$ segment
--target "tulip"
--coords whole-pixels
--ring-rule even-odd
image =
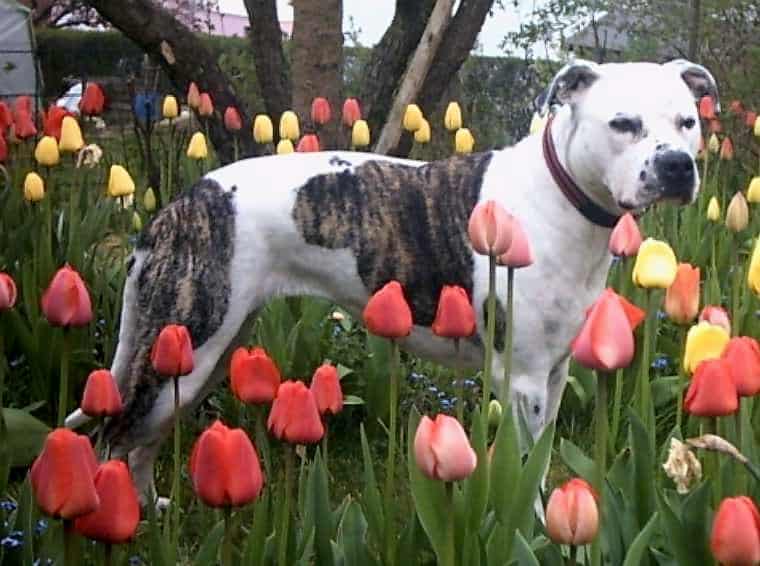
[[[756,121],[758,117],[758,113],[754,111],[747,110],[744,115],[744,122],[747,127],[751,129],[753,128]]]
[[[229,369],[231,388],[235,396],[244,403],[255,404],[263,404],[272,402],[276,396],[281,380],[280,372],[275,363],[267,354],[263,348],[257,347],[250,350],[240,347],[233,353]]]
[[[280,386],[272,406],[267,423],[268,430],[278,439],[295,444],[309,444],[318,442],[324,434],[324,429],[313,393],[301,381],[285,381]]]
[[[208,117],[212,116],[214,112],[214,108],[212,99],[209,93],[205,92],[200,94],[200,99],[199,104],[197,110],[199,115],[203,117]]]
[[[36,135],[37,131],[32,115],[31,108],[27,110],[23,108],[20,112],[18,108],[14,113],[14,123],[11,129],[12,134],[18,139],[23,140],[27,139]],[[11,141],[13,141],[13,136],[10,137]]]
[[[363,320],[370,333],[387,338],[394,339],[408,336],[413,324],[411,310],[404,296],[400,283],[396,281],[390,281],[372,295],[366,305],[363,312]]]
[[[595,495],[590,485],[582,479],[574,478],[553,491],[548,501],[546,509],[546,528],[551,540],[556,543],[576,546],[591,543],[597,535],[599,527],[599,513]]]
[[[135,190],[135,185],[133,180],[130,175],[124,167],[120,165],[112,165],[110,171],[109,180],[107,190],[108,195],[114,198],[123,197],[133,194]]]
[[[236,108],[232,106],[228,106],[225,110],[224,115],[224,125],[227,130],[232,132],[236,132],[242,129],[242,118],[239,112]]]
[[[97,467],[96,457],[88,438],[64,428],[57,428],[47,435],[42,451],[32,465],[30,476],[32,491],[38,505],[44,513],[50,516],[71,519],[90,513],[97,509],[100,503],[94,482],[94,477]]]
[[[710,95],[705,95],[700,98],[699,105],[699,113],[700,117],[707,120],[711,120],[716,118],[715,109],[715,104],[713,99]]]
[[[105,96],[101,87],[96,82],[88,82],[79,104],[80,112],[84,115],[100,115],[103,111],[105,103]]]
[[[444,285],[441,291],[434,320],[431,327],[433,333],[438,336],[457,339],[472,336],[476,329],[476,316],[466,291],[461,287]]]
[[[39,165],[50,167],[57,165],[59,163],[60,157],[58,145],[56,139],[51,136],[45,136],[40,139],[35,149],[34,154],[36,160]]]
[[[760,237],[756,242],[753,250],[747,275],[747,282],[750,289],[758,295],[760,295]]]
[[[43,130],[45,135],[53,137],[60,141],[61,136],[62,126],[64,118],[69,115],[68,111],[64,108],[57,106],[50,106],[47,113],[43,113]]]
[[[726,225],[728,229],[734,232],[739,232],[743,230],[747,227],[749,220],[749,211],[746,199],[742,192],[737,192],[729,203],[726,213]]]
[[[617,223],[610,236],[609,243],[609,249],[612,254],[619,257],[628,257],[636,255],[642,242],[642,236],[640,230],[636,221],[630,213],[625,213]]]
[[[190,374],[194,368],[192,341],[188,329],[182,325],[169,324],[163,327],[153,345],[150,356],[153,369],[161,375],[175,377]]]
[[[428,416],[423,416],[418,425],[414,440],[414,452],[416,464],[423,474],[429,478],[444,481],[451,481],[462,480],[470,476],[477,466],[477,456],[470,443],[460,423],[455,418],[442,414],[438,414],[433,422]]]
[[[683,364],[686,372],[690,373],[694,372],[698,365],[705,360],[720,358],[729,340],[730,336],[723,327],[711,324],[707,322],[699,322],[698,324],[691,327],[687,334]]]
[[[726,358],[704,360],[697,365],[684,399],[684,410],[693,415],[708,417],[726,416],[735,413],[738,409],[739,405],[737,388],[732,378]]]
[[[23,187],[24,199],[30,202],[40,202],[44,197],[44,182],[40,175],[35,172],[30,172],[26,175]]]
[[[187,95],[187,103],[190,108],[194,110],[198,110],[200,106],[201,100],[201,96],[198,88],[195,82],[191,82],[189,85]]]
[[[257,499],[264,485],[264,477],[256,450],[245,432],[241,428],[230,429],[218,420],[201,434],[193,447],[189,463],[190,475],[194,491],[205,504],[212,507],[242,506]]]
[[[171,120],[178,117],[179,113],[179,109],[177,99],[171,95],[166,95],[163,101],[162,110],[163,118]]]
[[[423,118],[422,112],[418,105],[414,104],[409,104],[406,108],[403,118],[403,128],[408,131],[414,132],[420,128]]]
[[[716,119],[712,119],[714,120],[709,120],[708,124],[708,128],[710,133],[713,134],[721,133],[723,129],[720,121]]]
[[[703,308],[698,318],[698,322],[709,322],[710,324],[722,327],[729,336],[731,332],[731,322],[727,312],[723,307],[712,305],[708,305]]]
[[[477,204],[472,211],[468,223],[468,233],[473,249],[478,253],[482,255],[500,256],[508,251],[512,241],[513,218],[497,201],[489,200]]]
[[[7,143],[5,139],[5,135],[0,127],[0,163],[6,162],[8,155],[8,148]]]
[[[675,255],[672,249],[667,243],[651,238],[647,238],[640,247],[635,262],[632,275],[634,283],[640,287],[649,288],[667,288],[672,284],[676,276],[677,266]]]
[[[444,117],[444,122],[445,128],[449,131],[456,131],[462,127],[462,114],[460,105],[456,102],[453,101],[448,104]]]
[[[719,222],[721,214],[721,210],[720,205],[716,197],[712,196],[708,204],[707,211],[706,215],[708,220],[714,222]]]
[[[747,201],[754,204],[760,202],[760,176],[756,176],[752,178],[749,184],[746,197]]]
[[[732,160],[734,156],[734,150],[732,142],[730,137],[726,136],[723,140],[720,147],[720,151],[719,155],[721,160]]]
[[[755,137],[760,137],[760,116],[757,116],[754,122],[753,131]]]
[[[123,408],[121,396],[114,378],[109,370],[102,369],[91,372],[86,383],[80,407],[84,414],[93,417],[98,417],[113,416],[121,413]]]
[[[529,127],[529,134],[531,135],[542,132],[545,126],[547,121],[547,117],[543,117],[538,113],[534,113],[531,119]]]
[[[331,108],[327,99],[323,97],[317,97],[313,99],[311,106],[311,118],[313,123],[317,125],[323,125],[327,123],[331,120]]]
[[[276,147],[276,153],[280,155],[290,154],[295,151],[292,141],[288,139],[281,139],[278,143]]]
[[[691,322],[697,315],[699,311],[699,295],[700,269],[687,263],[679,263],[675,279],[667,289],[665,297],[665,311],[671,320],[679,324],[686,324]]]
[[[744,566],[760,564],[760,513],[752,500],[745,496],[724,498],[721,502],[714,517],[710,541],[711,550],[716,560],[725,566]]]
[[[322,415],[329,413],[336,416],[343,408],[343,395],[340,383],[340,379],[337,368],[331,364],[325,363],[316,370],[312,378],[310,389],[315,399],[318,411]]]
[[[429,122],[423,118],[421,122],[420,127],[414,133],[414,139],[416,143],[423,144],[430,142],[431,135]]]
[[[12,277],[6,273],[0,272],[0,312],[13,308],[17,298],[17,287]]]
[[[156,197],[155,193],[150,186],[146,191],[143,198],[143,204],[147,212],[152,212],[156,209],[157,203]]]
[[[347,127],[352,128],[357,120],[361,120],[362,117],[359,102],[354,98],[347,98],[344,102],[342,109],[342,118],[343,124]]]
[[[196,160],[202,160],[207,158],[208,152],[205,135],[201,132],[195,132],[191,138],[186,153],[189,158]]]
[[[712,133],[708,139],[708,142],[707,146],[710,153],[718,153],[720,149],[720,142],[716,134]]]
[[[354,122],[352,129],[352,145],[358,148],[370,146],[370,132],[369,127],[366,121],[359,119]]]
[[[511,220],[512,228],[511,242],[507,252],[497,257],[497,264],[513,268],[521,268],[530,266],[534,262],[534,258],[531,246],[521,224],[517,218],[513,217]]]
[[[4,134],[7,129],[13,124],[13,117],[10,109],[6,103],[0,100],[0,133]]]
[[[489,403],[488,408],[488,422],[489,428],[494,429],[498,428],[502,420],[503,408],[500,402],[496,399],[492,399]]]
[[[300,131],[298,117],[294,112],[289,110],[283,113],[280,119],[279,129],[280,139],[287,139],[291,141],[296,141],[300,136]]]
[[[455,135],[455,151],[459,154],[470,154],[473,150],[475,141],[469,129],[465,128],[460,128]]]
[[[747,337],[735,337],[730,339],[722,355],[727,364],[728,371],[732,378],[739,395],[750,397],[760,393],[760,346],[755,338]]]
[[[296,148],[296,152],[316,152],[320,151],[320,146],[319,139],[316,134],[305,134],[300,140]]]
[[[735,99],[730,102],[729,108],[732,113],[737,114],[741,114],[744,110],[743,105],[741,101]]]
[[[59,147],[60,152],[77,152],[85,145],[80,127],[76,119],[70,116],[63,117]]]
[[[85,284],[78,272],[67,264],[56,272],[50,284],[43,294],[41,301],[41,307],[44,315],[50,324],[54,326],[72,327],[83,326],[89,323],[92,319],[92,309],[91,300]]]
[[[266,114],[257,114],[254,120],[253,129],[253,135],[255,142],[260,144],[271,143],[273,140],[273,125],[271,119]]]

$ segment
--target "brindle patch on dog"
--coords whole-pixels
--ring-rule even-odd
[[[181,324],[188,327],[195,349],[201,346],[219,329],[229,306],[230,290],[230,263],[233,251],[235,218],[232,195],[224,192],[215,181],[201,180],[157,214],[141,234],[137,246],[137,252],[147,253],[137,279],[137,304],[133,307],[139,310],[135,334],[136,347],[122,391],[125,409],[119,417],[110,421],[105,433],[112,441],[127,449],[140,434],[138,426],[142,419],[151,409],[161,386],[167,379],[156,374],[151,367],[150,352],[158,333],[166,324]]]
[[[350,170],[316,176],[300,187],[292,215],[306,243],[331,249],[350,248],[356,257],[358,273],[369,293],[373,293],[390,280],[401,282],[411,307],[415,324],[429,326],[433,321],[440,292],[444,284],[462,286],[472,297],[473,283],[473,259],[467,231],[468,218],[479,198],[483,177],[492,157],[492,153],[479,153],[431,163],[417,167],[380,161],[370,161]]]

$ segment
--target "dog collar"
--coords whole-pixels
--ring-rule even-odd
[[[612,228],[616,225],[620,217],[609,212],[593,201],[576,183],[565,168],[560,163],[551,133],[552,115],[547,120],[544,130],[542,143],[544,160],[555,182],[569,202],[590,222],[601,227]]]

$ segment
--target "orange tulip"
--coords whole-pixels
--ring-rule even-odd
[[[233,353],[230,365],[230,376],[231,388],[236,397],[245,403],[254,404],[262,404],[272,402],[276,396],[281,380],[280,372],[275,363],[267,354],[263,348],[257,347],[250,350],[240,347]]]
[[[713,98],[707,95],[701,98],[699,102],[699,114],[701,118],[708,120],[714,119],[716,118],[715,109],[715,104]]]
[[[312,378],[310,389],[314,396],[319,413],[323,415],[329,412],[334,416],[341,411],[343,407],[343,395],[340,383],[340,378],[337,368],[331,364],[325,363],[316,370]]]
[[[189,84],[187,95],[187,103],[190,108],[196,110],[200,107],[201,99],[200,93],[198,87],[194,81]]]
[[[713,325],[719,326],[724,329],[726,333],[730,335],[731,331],[731,323],[730,318],[726,310],[720,306],[708,305],[703,308],[699,316],[698,321],[701,322],[706,321]]]
[[[58,106],[50,106],[45,114],[43,114],[43,131],[45,135],[53,137],[57,140],[60,141],[63,119],[71,114],[66,109]]]
[[[477,457],[460,423],[455,418],[442,414],[438,414],[433,422],[428,416],[423,416],[418,425],[414,440],[414,451],[416,464],[423,474],[432,479],[447,481],[461,480],[471,475],[477,466]]]
[[[512,240],[513,217],[499,204],[493,200],[477,203],[471,214],[468,223],[468,232],[472,247],[478,254],[500,256],[508,251]]]
[[[587,544],[593,541],[599,531],[599,512],[594,491],[587,482],[578,478],[570,480],[552,492],[548,501],[546,509],[546,526],[548,534],[552,541],[558,544],[579,545]]]
[[[697,366],[692,378],[684,400],[684,411],[694,415],[712,417],[729,415],[735,413],[739,407],[737,389],[725,358],[703,360]]]
[[[319,139],[316,134],[305,134],[300,140],[296,148],[296,152],[316,152],[320,151],[320,146]]]
[[[278,439],[295,444],[309,444],[319,442],[324,434],[324,429],[313,393],[301,381],[285,381],[280,386],[272,406],[267,423],[268,430]]]
[[[733,337],[728,343],[721,357],[726,360],[728,371],[731,376],[740,396],[753,396],[760,393],[760,346],[755,338],[747,337]]]
[[[109,370],[102,369],[91,372],[87,380],[80,406],[83,413],[89,416],[96,417],[113,416],[121,413],[123,408],[121,396],[114,378],[112,374]]]
[[[92,320],[92,309],[91,300],[85,284],[78,272],[67,264],[57,271],[41,299],[41,306],[43,313],[50,324],[54,326],[73,327],[84,326]]]
[[[125,462],[118,460],[111,460],[100,465],[94,475],[94,483],[101,504],[95,511],[77,518],[74,524],[74,529],[85,537],[108,544],[119,544],[128,542],[134,538],[140,518],[140,506],[137,492],[128,467]]]
[[[752,500],[745,496],[725,498],[720,504],[714,518],[710,540],[710,546],[715,559],[725,566],[746,566],[760,564],[760,513]]]
[[[396,281],[391,281],[372,295],[364,309],[363,314],[364,322],[370,333],[387,338],[395,339],[409,335],[413,324],[411,310],[404,297],[401,285]]]
[[[534,261],[533,252],[526,234],[520,222],[515,216],[511,220],[512,228],[511,242],[507,252],[497,257],[497,264],[513,268],[521,268],[530,266]]]
[[[17,287],[12,277],[6,273],[0,272],[0,312],[13,308],[17,298]]]
[[[241,116],[239,112],[236,108],[232,106],[228,106],[225,111],[224,116],[224,125],[227,130],[232,132],[236,132],[242,129],[242,120]]]
[[[609,250],[613,255],[621,257],[628,257],[636,255],[642,242],[642,236],[640,230],[636,221],[630,213],[626,213],[619,220],[611,233],[609,241]]]
[[[189,462],[190,475],[194,491],[205,504],[212,507],[242,506],[258,498],[264,484],[264,477],[256,450],[245,432],[241,428],[230,429],[218,420],[214,424],[203,432],[194,445]]]
[[[347,98],[344,102],[342,109],[342,120],[344,125],[349,128],[353,127],[354,123],[362,118],[362,115],[358,101],[354,98]]]
[[[721,143],[719,157],[723,160],[732,160],[734,156],[734,150],[732,142],[730,137],[726,136]]]
[[[190,374],[194,367],[192,341],[188,330],[185,326],[169,324],[162,329],[154,343],[150,354],[152,366],[157,373],[166,376],[175,377]]]
[[[700,269],[687,263],[679,263],[675,279],[666,292],[664,309],[670,319],[679,324],[687,324],[694,320],[699,311],[699,295]]]
[[[327,123],[331,120],[331,108],[327,99],[323,97],[317,97],[313,99],[311,107],[311,118],[313,123],[317,125],[323,125]]]
[[[102,113],[105,105],[105,97],[102,89],[96,82],[88,82],[79,104],[80,112],[84,115],[98,115]]]
[[[211,97],[209,93],[203,92],[200,96],[200,100],[198,108],[198,114],[203,117],[209,117],[213,115],[214,111],[213,102]]]
[[[434,320],[431,327],[433,333],[441,337],[458,339],[472,336],[476,329],[476,315],[466,291],[458,286],[444,285],[441,291]]]

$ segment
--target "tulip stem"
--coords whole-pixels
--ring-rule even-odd
[[[615,377],[615,384],[613,406],[612,421],[610,429],[609,448],[610,452],[614,454],[619,431],[621,409],[623,390],[623,368],[616,370]]]
[[[684,387],[688,379],[685,371],[681,365],[679,365],[678,372],[677,401],[676,427],[683,437],[681,429],[683,421],[683,409]],[[679,327],[678,339],[677,343],[684,343],[685,337],[685,333],[683,329]]]
[[[398,343],[391,339],[390,395],[389,408],[389,429],[388,452],[386,465],[385,488],[384,493],[386,548],[386,565],[391,566],[395,565],[395,546],[394,511],[395,507],[393,493],[396,457],[397,421],[398,391],[399,387],[400,355]]]
[[[80,564],[78,548],[78,542],[76,533],[74,529],[74,521],[69,519],[63,519],[63,528],[64,566],[75,566]]]
[[[604,479],[606,474],[608,420],[608,388],[610,375],[596,371],[597,383],[597,390],[595,412],[595,453],[596,468],[595,489],[597,493],[599,510],[603,509],[603,497]],[[592,565],[599,566],[602,562],[600,537],[596,537],[592,545]]]
[[[722,493],[719,471],[719,467],[720,463],[718,454],[714,452],[709,452],[705,457],[705,469],[707,477],[712,481],[712,499],[716,509],[720,502]],[[702,424],[703,434],[717,434],[717,417],[703,417]]]
[[[576,566],[577,564],[577,558],[578,546],[576,545],[571,545],[569,548],[570,551],[567,563],[568,566]]]
[[[234,161],[238,161],[239,159],[239,146],[238,135],[234,133],[233,138],[233,145],[234,157]]]
[[[464,427],[464,413],[465,403],[464,394],[465,396],[464,379],[460,365],[460,353],[461,355],[460,346],[460,338],[454,338],[454,342],[456,361],[455,365],[457,369],[456,374],[456,383],[458,403],[457,404],[457,418]]]
[[[652,441],[652,446],[654,446],[654,429],[653,410],[651,398],[650,369],[651,345],[651,338],[655,330],[656,312],[652,312],[656,303],[656,297],[653,291],[647,289],[645,298],[646,315],[644,323],[644,333],[642,347],[640,374],[638,385],[639,389],[638,401],[639,409],[639,414],[649,434]]]
[[[3,403],[4,393],[5,367],[4,344],[2,331],[0,334],[0,494],[5,492],[8,477],[9,465],[9,454],[6,440],[7,432],[7,428],[4,415]]]
[[[438,556],[438,564],[441,566],[454,566],[456,562],[456,556],[455,541],[456,537],[455,522],[456,515],[454,501],[454,491],[455,487],[453,481],[447,481],[445,484],[447,507],[447,516],[446,523],[447,533],[445,545],[442,550],[445,554],[442,556]]]
[[[112,544],[106,543],[104,546],[104,566],[111,566],[113,562],[113,549]]]
[[[490,254],[489,259],[489,282],[487,304],[487,335],[485,345],[485,355],[483,373],[483,397],[481,411],[484,425],[487,425],[488,407],[490,401],[491,389],[492,363],[493,356],[496,316],[496,257]]]
[[[502,385],[502,406],[509,406],[511,399],[511,373],[512,361],[513,339],[513,308],[514,278],[515,268],[508,267],[507,303],[505,317],[505,337],[503,358],[504,370],[504,382]]]
[[[233,547],[232,543],[233,535],[233,531],[231,523],[232,515],[232,506],[228,506],[224,508],[224,536],[222,546],[222,566],[233,566]]]
[[[64,326],[63,335],[63,343],[61,363],[59,389],[59,402],[57,427],[63,427],[67,410],[68,387],[69,375],[69,362],[71,345],[70,330]]]
[[[174,462],[172,494],[173,522],[173,541],[175,556],[179,551],[180,508],[181,501],[180,490],[181,429],[180,408],[180,400],[179,377],[173,375],[174,401]]]
[[[288,566],[287,558],[289,521],[291,512],[291,497],[294,460],[294,454],[293,449],[289,446],[285,446],[285,480],[284,509],[281,522],[280,533],[278,539],[278,545],[277,562],[278,566]]]

